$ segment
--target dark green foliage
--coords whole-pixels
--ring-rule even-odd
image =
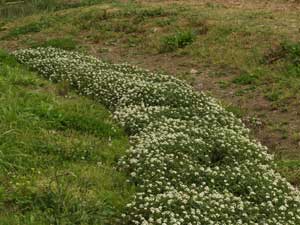
[[[5,52],[0,49],[0,65],[2,65],[2,67],[1,66],[0,68],[3,68],[3,66],[4,64],[13,66],[17,65],[17,63],[14,57],[10,55],[9,55]]]
[[[286,59],[288,62],[287,68],[289,75],[293,76],[300,77],[300,42],[296,43],[289,43],[291,42],[283,44],[283,49],[286,53]]]
[[[287,43],[282,44],[282,47],[285,52],[286,52],[287,56],[288,59],[295,65],[300,66],[300,42],[296,43],[287,42]]]
[[[161,40],[161,44],[160,51],[163,52],[171,52],[176,50],[179,48],[183,48],[192,43],[196,39],[196,35],[194,31],[189,30],[187,31],[179,31],[175,34],[163,37]]]
[[[285,74],[288,76],[300,77],[300,42],[295,42],[288,41],[281,43],[278,47],[270,51],[269,53],[265,55],[263,59],[263,63],[268,64],[273,64],[277,62],[278,61],[282,61],[284,64],[285,69],[287,73]]]
[[[68,38],[57,38],[48,40],[45,42],[41,44],[33,44],[32,47],[53,47],[62,49],[67,50],[73,50],[77,49],[78,45],[77,41],[76,41],[72,38],[66,37]]]
[[[233,79],[233,83],[242,85],[246,85],[255,84],[257,82],[258,76],[255,74],[248,73],[244,73]]]
[[[278,101],[282,95],[282,92],[277,90],[276,90],[266,93],[265,97],[270,101]]]

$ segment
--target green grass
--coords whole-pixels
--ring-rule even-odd
[[[38,13],[45,12],[53,12],[65,9],[82,7],[83,6],[87,6],[105,2],[105,0],[76,0],[72,1],[64,0],[35,0],[17,1],[13,1],[13,2],[19,2],[16,4],[7,4],[7,2],[12,2],[12,1],[10,1],[3,0],[1,1],[0,2],[0,18],[5,19],[13,19],[22,17]]]
[[[160,52],[171,52],[176,50],[179,48],[183,48],[192,43],[193,43],[196,37],[196,36],[194,31],[189,30],[187,31],[179,31],[175,34],[174,34],[167,36],[166,36],[161,39],[161,43]]]
[[[277,163],[279,168],[280,172],[284,174],[285,176],[293,185],[298,186],[300,185],[300,179],[299,181],[300,173],[300,161],[298,160],[282,160],[284,161],[280,161]]]
[[[32,47],[51,47],[60,48],[66,50],[75,50],[78,48],[78,44],[77,41],[70,37],[64,37],[62,38],[58,38],[50,39],[42,43],[34,43],[33,42]]]
[[[133,192],[133,187],[126,185],[126,177],[120,172],[116,171],[115,167],[118,160],[128,146],[127,139],[122,130],[114,124],[108,112],[102,106],[75,94],[68,89],[67,85],[54,85],[36,76],[17,64],[12,58],[1,52],[0,57],[0,192],[0,225],[8,225],[73,224],[116,224],[115,218],[119,215]]]
[[[241,76],[236,77],[233,79],[233,83],[243,85],[247,85],[254,84],[256,83],[258,78],[256,74],[252,74],[246,73],[244,74],[239,75]]]
[[[288,13],[282,13],[279,1],[268,1],[268,7],[256,2],[247,2],[246,6],[235,7],[226,2],[221,4],[217,3],[202,4],[186,2],[170,3],[166,1],[159,2],[145,1],[126,1],[99,1],[91,7],[84,1],[75,1],[84,3],[86,7],[77,7],[69,5],[70,1],[60,1],[61,6],[54,10],[42,8],[31,12],[34,16],[26,17],[20,13],[21,18],[8,21],[2,18],[0,22],[0,37],[15,32],[31,24],[37,23],[41,18],[50,21],[49,27],[38,32],[31,32],[18,35],[0,42],[0,47],[10,49],[22,48],[36,46],[53,46],[66,49],[81,48],[110,62],[128,62],[153,70],[162,70],[168,73],[194,83],[196,88],[198,84],[202,84],[201,89],[208,90],[215,96],[233,107],[233,111],[242,117],[255,114],[264,122],[265,126],[261,127],[256,137],[270,148],[270,152],[277,154],[284,149],[284,158],[288,159],[296,157],[300,161],[299,154],[294,154],[299,148],[298,142],[293,141],[293,133],[300,133],[300,125],[296,119],[298,115],[294,112],[299,112],[300,87],[299,66],[299,27],[297,22],[300,18],[299,10],[295,8],[291,9],[287,6]],[[188,44],[180,48],[176,37],[178,30],[185,31],[195,31],[197,38],[182,42]],[[273,126],[288,119],[287,134],[283,137],[272,130]],[[190,74],[191,69],[199,70],[199,74]],[[167,54],[163,54],[165,49],[171,49]],[[236,107],[247,113],[241,114]],[[8,18],[17,18],[18,15],[13,16]],[[293,152],[293,157],[288,153]]]
[[[279,60],[281,59],[284,63],[285,75],[289,77],[294,77],[299,78],[300,76],[300,42],[294,42],[288,41],[290,42],[286,42],[282,43],[275,53],[275,59]]]
[[[28,34],[33,33],[37,33],[44,29],[48,28],[50,25],[49,21],[43,19],[37,22],[34,22],[27,24],[23,26],[17,27],[9,32],[9,33],[1,38],[1,39],[5,40],[6,39],[17,37],[19,36]]]

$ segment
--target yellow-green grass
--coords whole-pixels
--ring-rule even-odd
[[[116,168],[118,159],[123,155],[125,150],[128,146],[128,142],[123,130],[114,123],[109,112],[100,105],[74,93],[64,84],[52,84],[40,78],[19,65],[11,58],[1,51],[0,56],[0,225],[67,224],[116,224],[123,207],[129,200],[135,189],[127,184],[125,175]]]

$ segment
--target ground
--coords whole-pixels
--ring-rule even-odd
[[[296,1],[229,1],[225,0],[215,1],[144,1],[104,1],[100,4],[66,8],[61,10],[43,11],[28,16],[11,19],[2,19],[0,27],[0,47],[9,51],[20,48],[42,46],[54,46],[86,52],[111,62],[126,62],[153,70],[164,71],[187,81],[197,90],[205,91],[220,100],[223,105],[245,121],[252,130],[253,136],[269,147],[269,152],[274,153],[284,175],[295,185],[300,184],[300,93],[299,45],[300,29],[300,3]]]

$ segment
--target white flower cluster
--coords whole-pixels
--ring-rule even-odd
[[[87,95],[104,104],[114,113],[114,117],[124,126],[131,138],[131,147],[126,154],[120,161],[120,168],[130,173],[130,181],[137,185],[137,191],[132,202],[128,204],[122,220],[123,224],[153,225],[157,224],[168,225],[239,225],[300,225],[300,201],[299,192],[292,187],[287,181],[274,171],[272,157],[266,152],[266,148],[249,138],[248,131],[241,122],[230,113],[226,111],[211,98],[202,93],[195,93],[191,87],[172,77],[162,74],[156,74],[126,64],[116,65],[105,63],[95,58],[52,48],[38,48],[13,52],[15,57],[21,62],[36,70],[49,79],[55,81],[67,81],[83,95]]]

